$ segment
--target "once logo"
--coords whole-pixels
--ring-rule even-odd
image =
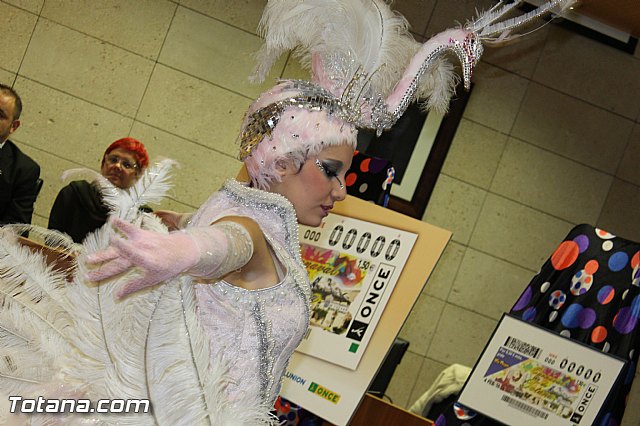
[[[308,390],[313,393],[335,404],[337,404],[341,396],[321,386],[314,382],[312,382],[309,387]]]

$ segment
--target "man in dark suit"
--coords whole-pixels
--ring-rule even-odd
[[[38,191],[38,181],[40,173],[40,168],[38,164],[25,154],[8,138],[20,125],[19,119],[22,109],[22,103],[20,97],[11,87],[0,84],[0,225],[12,223],[30,223],[32,217],[34,204]]]

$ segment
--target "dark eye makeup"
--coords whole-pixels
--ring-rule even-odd
[[[341,190],[345,186],[338,176],[338,173],[341,167],[341,163],[339,164],[334,164],[328,161],[321,161],[316,158],[315,163],[318,168],[325,173],[328,178],[335,178],[339,183]]]

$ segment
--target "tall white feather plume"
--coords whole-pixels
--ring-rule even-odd
[[[113,214],[122,219],[130,221],[134,217],[136,217],[140,208],[148,204],[154,204],[160,202],[167,192],[172,186],[170,182],[170,173],[173,167],[178,165],[176,161],[169,159],[163,159],[146,169],[143,174],[133,186],[125,190],[120,190],[114,193],[112,184],[105,185],[102,179],[100,188],[103,195],[103,200],[113,208]]]
[[[115,186],[107,179],[98,172],[85,168],[78,168],[65,171],[62,176],[62,180],[77,179],[84,179],[95,183],[101,194],[103,201],[110,209],[113,215],[128,221],[137,215],[137,210],[148,204],[155,204],[160,202],[172,186],[170,181],[172,169],[179,164],[173,159],[162,159],[146,169],[141,176],[131,188],[121,189]]]
[[[331,70],[331,74],[322,76],[317,69],[312,79],[339,97],[357,70],[371,75],[370,82],[373,92],[388,93],[400,76],[407,62],[419,48],[419,44],[409,35],[408,24],[404,17],[395,13],[381,0],[308,0],[303,2],[287,0],[270,0],[265,8],[260,25],[260,33],[266,40],[258,55],[258,64],[253,80],[263,81],[274,61],[284,52],[295,49],[295,53],[302,65],[311,71],[313,55],[319,55],[324,65],[324,70]]]
[[[125,191],[115,186],[105,177],[98,172],[94,170],[86,168],[77,168],[64,171],[61,178],[64,182],[72,179],[77,180],[86,180],[95,183],[99,191],[106,206],[108,206],[110,211],[113,212],[117,209],[119,200],[126,198],[124,193]]]

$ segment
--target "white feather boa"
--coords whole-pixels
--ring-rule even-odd
[[[25,227],[0,228],[0,388],[5,395],[20,395],[24,398],[84,398],[95,402],[100,399],[150,399],[152,409],[150,413],[70,415],[20,415],[9,413],[8,399],[0,396],[0,424],[83,424],[87,423],[131,425],[273,425],[270,407],[262,406],[257,400],[231,404],[226,397],[227,368],[220,360],[211,360],[209,342],[198,321],[194,285],[188,277],[180,277],[118,301],[114,296],[121,284],[136,272],[96,285],[86,281],[84,255],[107,247],[113,229],[108,224],[87,237],[82,245],[78,245],[56,232],[32,226],[26,227],[50,242],[55,241],[61,252],[77,258],[72,282],[67,282],[67,273],[48,266],[44,256],[23,246],[17,236]],[[157,217],[138,211],[138,207],[162,196],[169,187],[167,177],[170,162],[166,162],[148,174],[134,193],[113,192],[114,213],[133,221],[143,228],[163,232],[168,231]]]

